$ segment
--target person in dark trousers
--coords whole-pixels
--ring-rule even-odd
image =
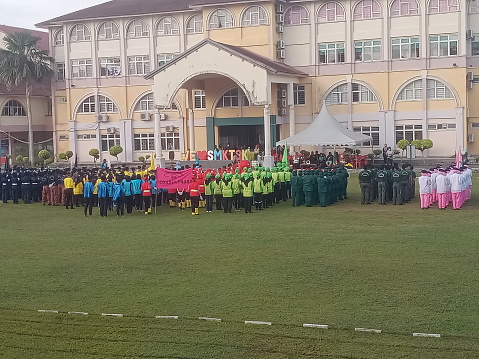
[[[65,195],[65,204],[67,210],[69,207],[73,210],[73,195],[75,183],[72,177],[71,173],[68,173],[64,179]]]
[[[101,181],[98,185],[98,195],[100,214],[101,217],[106,217],[108,212],[108,184],[106,176],[101,176]]]
[[[85,217],[90,216],[92,216],[92,210],[94,198],[93,196],[94,188],[95,190],[94,184],[96,181],[96,177],[95,179],[93,176],[88,179],[90,180],[85,183],[83,190],[83,196],[85,205],[84,209],[84,213]]]
[[[361,204],[370,204],[371,191],[372,179],[372,172],[370,171],[368,166],[365,166],[363,170],[359,173],[359,180],[361,191],[362,198],[361,200]]]

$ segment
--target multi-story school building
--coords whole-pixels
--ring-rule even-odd
[[[56,153],[72,150],[81,161],[89,161],[88,149],[99,148],[103,158],[109,158],[108,149],[115,144],[123,146],[122,161],[136,161],[139,156],[163,150],[163,157],[179,159],[186,150],[201,152],[219,146],[232,148],[264,146],[267,154],[276,141],[301,131],[311,122],[324,103],[339,122],[351,129],[372,136],[372,143],[365,144],[364,153],[371,152],[371,146],[381,148],[386,143],[393,148],[399,139],[430,139],[435,143],[428,156],[453,156],[457,148],[467,148],[470,153],[479,154],[479,97],[479,70],[479,0],[367,0],[311,1],[161,0],[115,0],[46,21],[37,26],[49,29],[52,56],[55,60],[56,77],[53,83],[53,119]]]

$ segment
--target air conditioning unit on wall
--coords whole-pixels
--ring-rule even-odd
[[[104,114],[100,114],[98,117],[98,121],[101,122],[107,122],[109,117],[108,115]]]
[[[277,58],[280,59],[285,59],[285,50],[278,50],[277,53]]]
[[[109,134],[113,134],[116,133],[116,128],[114,127],[108,127],[107,129],[107,133]]]
[[[468,134],[467,142],[469,143],[473,143],[474,141],[474,134]]]
[[[161,112],[159,116],[160,120],[166,120],[166,114],[162,113]]]
[[[174,126],[166,126],[165,129],[166,132],[174,132],[175,128]]]
[[[150,121],[152,117],[152,114],[150,113],[141,113],[140,115],[140,119],[143,121]]]

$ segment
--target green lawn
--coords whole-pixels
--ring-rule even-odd
[[[61,207],[26,206],[0,203],[0,357],[5,358],[399,358],[479,358],[479,253],[478,232],[479,200],[475,197],[459,211],[421,210],[417,199],[404,206],[359,205],[357,177],[350,179],[349,199],[327,208],[292,208],[288,202],[259,213],[206,214],[202,208],[200,217],[162,207],[157,215],[145,216],[141,213],[121,218],[83,217],[82,209],[66,210]],[[412,332],[440,333],[442,338],[412,338]],[[355,327],[381,329],[381,334],[354,332]],[[330,329],[302,328],[303,323],[328,324]],[[244,325],[245,320],[269,321],[273,326]],[[100,313],[123,313],[124,318],[102,317]],[[222,322],[199,321],[199,316],[221,318]],[[180,319],[154,319],[158,315],[178,315]],[[89,312],[88,316],[67,314],[68,311]],[[57,310],[61,313],[38,313],[39,309]]]

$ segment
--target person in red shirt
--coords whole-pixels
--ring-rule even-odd
[[[145,211],[145,215],[151,214],[152,212],[151,205],[152,189],[148,176],[145,176],[143,183],[141,185],[141,189],[144,205]]]
[[[200,196],[199,201],[199,207],[201,208],[205,207],[205,181],[204,174],[200,172],[198,172],[197,179],[197,181],[199,185]]]
[[[198,208],[199,204],[200,192],[199,183],[197,182],[197,178],[193,175],[192,181],[189,185],[188,189],[190,194],[192,213],[192,215],[197,215],[199,214],[199,210]]]

